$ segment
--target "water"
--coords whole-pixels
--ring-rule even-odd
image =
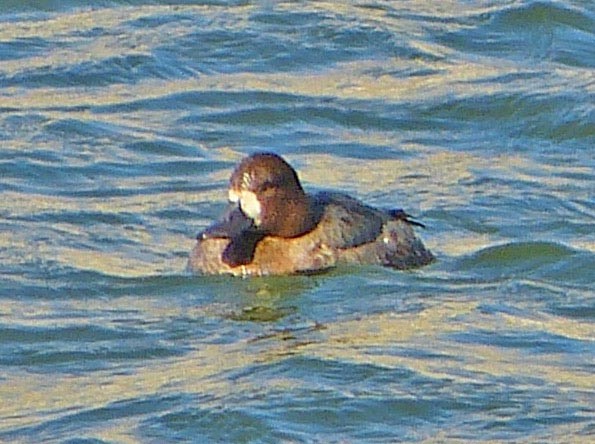
[[[595,439],[595,289],[595,8],[592,1],[358,2],[324,3],[148,1],[2,1],[0,13],[0,441],[65,443],[118,442],[588,442]],[[225,209],[226,183],[234,164],[247,153],[271,149],[293,162],[308,190],[341,189],[379,207],[403,207],[429,226],[419,234],[439,258],[435,264],[417,271],[401,272],[375,267],[344,268],[314,276],[243,279],[192,277],[183,271],[195,235]]]

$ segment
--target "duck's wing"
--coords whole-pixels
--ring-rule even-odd
[[[316,229],[319,233],[321,241],[330,247],[342,249],[354,247],[367,243],[375,241],[382,232],[384,223],[390,218],[388,214],[368,206],[349,196],[338,193],[319,193],[315,198],[315,204],[321,214],[319,223]]]

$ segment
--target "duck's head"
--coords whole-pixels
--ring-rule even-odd
[[[282,158],[275,154],[266,152],[253,154],[241,161],[232,174],[228,192],[229,200],[238,204],[242,212],[253,221],[254,226],[260,231],[269,235],[284,237],[294,237],[302,234],[312,229],[315,223],[310,206],[310,202],[299,181],[296,171]]]

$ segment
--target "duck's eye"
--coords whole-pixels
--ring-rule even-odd
[[[263,192],[273,188],[275,188],[276,185],[271,181],[265,181],[258,187],[258,191],[261,192]]]

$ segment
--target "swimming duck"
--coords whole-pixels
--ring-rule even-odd
[[[406,269],[426,265],[434,260],[434,256],[415,235],[412,226],[422,226],[402,210],[383,210],[370,207],[345,194],[333,192],[322,192],[312,195],[305,192],[294,169],[279,155],[263,151],[244,158],[231,175],[228,194],[232,207],[220,220],[198,234],[196,244],[190,255],[188,268],[191,272],[205,274],[227,274],[239,276],[262,275],[275,275],[318,272],[341,264],[375,264],[401,269]]]

